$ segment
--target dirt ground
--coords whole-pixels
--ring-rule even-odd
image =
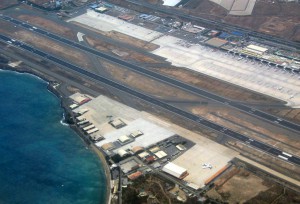
[[[138,90],[146,93],[163,100],[166,100],[170,98],[175,100],[179,100],[184,99],[187,101],[189,100],[194,101],[199,101],[202,99],[201,98],[188,93],[181,90],[159,82],[150,78],[148,78],[144,76],[131,71],[124,68],[119,68],[116,66],[110,63],[103,61],[102,62],[102,63],[106,70],[113,78],[115,80],[130,87],[132,87]]]
[[[227,146],[239,152],[244,156],[248,158],[274,170],[285,175],[287,175],[292,178],[298,180],[300,179],[300,167],[296,165],[293,165],[273,156],[271,156],[265,152],[259,151],[245,144],[239,142],[233,141],[227,141]]]
[[[16,17],[21,20],[26,21],[30,22],[29,23],[45,29],[50,31],[54,33],[56,33],[68,38],[73,39],[77,39],[76,34],[69,28],[60,24],[45,18],[39,17],[40,16],[27,15],[23,14],[25,15],[17,15]]]
[[[264,204],[277,203],[299,203],[300,198],[300,194],[292,190],[285,188],[269,179],[259,177],[242,168],[243,169],[239,169],[235,167],[228,171],[215,182],[215,187],[208,192],[207,194],[209,197],[222,202],[235,203]]]
[[[263,109],[263,110],[272,114],[276,115],[280,117],[285,118],[296,123],[300,123],[300,109],[293,109],[287,108],[279,109],[268,107],[264,108]]]
[[[173,204],[182,203],[175,200],[177,199],[173,197],[172,196],[171,194],[167,192],[167,188],[171,187],[172,189],[173,185],[173,184],[167,182],[162,180],[154,175],[145,175],[133,181],[133,183],[126,188],[123,188],[122,197],[122,202],[125,203],[156,203]]]
[[[204,75],[181,68],[171,67],[164,67],[156,68],[155,70],[161,73],[175,78],[203,89],[210,91],[214,93],[233,100],[240,101],[247,103],[254,104],[283,104],[283,102],[277,99],[273,98],[248,90],[244,88],[233,85]]]
[[[208,76],[203,75],[199,73],[189,71],[183,68],[174,67],[170,65],[169,67],[164,67],[154,68],[152,69],[168,76],[173,77],[180,80],[193,85],[202,89],[207,90],[223,97],[243,103],[245,105],[254,107],[254,108],[262,110],[294,122],[296,123],[300,123],[300,109],[294,109],[284,106],[285,102],[265,95],[248,90],[244,88],[215,79]]]
[[[0,31],[4,34],[20,40],[31,45],[48,52],[73,63],[80,66],[88,68],[92,68],[92,65],[88,58],[86,54],[61,43],[49,39],[29,31],[21,29],[18,27],[14,27],[13,24],[4,21],[0,21]]]
[[[89,36],[90,37],[85,37],[86,41],[90,44],[89,45],[101,51],[109,52],[115,54],[123,59],[137,62],[150,63],[159,63],[159,61],[154,59],[150,57],[145,55],[146,54],[141,54],[130,49],[126,49],[126,48],[109,43]]]
[[[18,0],[1,0],[0,7],[0,9],[4,9],[11,6],[16,5],[19,3]]]
[[[258,120],[248,115],[232,109],[223,107],[207,106],[209,107],[199,107],[195,106],[187,109],[197,115],[199,115],[233,130],[234,130],[250,137],[269,144],[274,145],[279,148],[297,155],[300,154],[300,142],[296,133],[290,132],[284,129],[284,131],[277,127],[267,123],[263,121]]]
[[[207,195],[211,198],[217,199],[224,202],[233,203],[244,203],[252,198],[256,196],[261,192],[263,192],[269,189],[269,187],[265,185],[264,186],[263,179],[262,179],[249,172],[242,169],[242,170],[239,171],[233,176],[221,185],[216,186],[216,187],[209,191]]]

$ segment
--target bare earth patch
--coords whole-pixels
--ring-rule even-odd
[[[89,62],[86,56],[78,51],[63,45],[64,44],[59,44],[55,42],[48,39],[25,30],[21,30],[21,31],[15,33],[14,36],[23,41],[38,48],[49,52],[57,56],[64,58],[73,63],[83,67],[90,67]]]
[[[147,93],[159,98],[164,99],[173,98],[189,100],[200,100],[200,98],[191,94],[189,94],[176,88],[170,86],[159,82],[150,78],[144,76],[131,71],[124,68],[119,68],[112,64],[102,61],[102,63],[108,73],[116,80],[126,85]]]
[[[168,76],[170,76],[203,89],[208,90],[214,93],[233,100],[242,101],[251,103],[266,104],[283,104],[281,101],[255,92],[236,86],[211,78],[212,77],[202,75],[199,73],[192,72],[189,70],[182,69],[182,68],[169,67],[167,68],[156,68],[157,71]]]
[[[243,203],[258,195],[261,192],[265,191],[269,189],[269,187],[264,185],[264,180],[247,171],[243,170],[242,170],[237,174],[235,175],[222,185],[214,188],[208,192],[208,196],[212,198],[224,201],[230,203]]]
[[[65,26],[59,24],[47,19],[39,17],[39,16],[24,15],[20,15],[16,17],[20,19],[20,20],[27,21],[32,24],[50,31],[71,39],[76,38],[76,36],[72,31],[71,29]]]
[[[146,54],[141,54],[132,50],[119,46],[117,46],[113,44],[88,36],[89,37],[85,37],[86,41],[93,47],[98,50],[108,52],[110,52],[117,55],[123,59],[130,60],[138,62],[149,63],[158,63],[158,61],[150,57],[145,55]]]
[[[1,0],[0,7],[0,9],[4,9],[11,6],[15,5],[19,3],[18,0]]]

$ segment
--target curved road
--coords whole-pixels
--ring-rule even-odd
[[[197,116],[173,106],[163,102],[162,101],[132,89],[124,85],[118,83],[111,80],[90,72],[82,68],[72,64],[52,55],[45,52],[32,47],[24,43],[6,36],[0,34],[0,40],[17,48],[28,51],[40,57],[44,58],[61,66],[77,73],[81,75],[97,82],[103,83],[117,89],[136,97],[140,99],[162,108],[187,119],[221,133],[225,135],[247,144],[253,147],[266,153],[279,158],[285,161],[296,165],[300,165],[300,158],[298,157],[282,151],[274,147],[259,141],[250,138],[246,136],[217,124],[213,123],[213,122]]]

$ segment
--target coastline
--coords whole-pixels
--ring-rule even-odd
[[[70,123],[70,121],[74,121],[73,113],[72,112],[69,108],[67,104],[68,99],[66,97],[62,91],[60,90],[60,86],[57,88],[54,87],[58,82],[50,80],[46,75],[37,72],[31,68],[16,67],[12,67],[10,66],[6,63],[1,63],[0,61],[0,70],[4,70],[11,71],[19,73],[29,74],[39,78],[47,83],[47,90],[49,91],[57,97],[60,101],[60,106],[63,110],[63,117],[62,121],[65,123],[84,141],[88,148],[89,148],[96,154],[100,161],[104,169],[106,181],[106,189],[105,202],[106,204],[110,204],[111,189],[110,188],[111,184],[110,173],[110,168],[106,160],[104,155],[95,145],[95,144],[90,141],[80,130],[75,124]],[[98,203],[101,204],[103,203]]]

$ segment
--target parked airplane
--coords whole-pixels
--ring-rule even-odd
[[[208,169],[206,168],[212,169],[212,165],[208,163],[204,163],[202,166],[203,169]]]

